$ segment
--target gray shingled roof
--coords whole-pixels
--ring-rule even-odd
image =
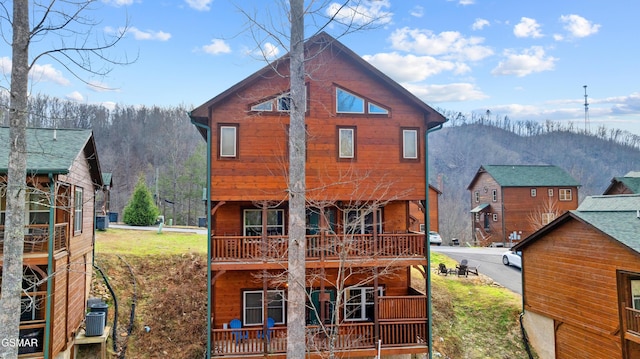
[[[556,186],[567,186],[569,187],[581,185],[562,168],[552,165],[485,165],[481,167],[492,176],[501,187],[533,187]]]
[[[72,129],[39,129],[29,128],[26,131],[27,152],[27,171],[32,174],[37,173],[46,173],[63,174],[67,173],[76,158],[85,148],[92,135],[92,130]],[[8,170],[8,161],[10,149],[9,142],[9,128],[5,127],[0,127],[0,143],[4,144],[0,149],[0,173],[6,173]]]

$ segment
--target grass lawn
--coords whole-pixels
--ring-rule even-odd
[[[144,256],[167,255],[190,253],[206,254],[207,248],[206,235],[190,233],[181,233],[165,231],[160,234],[156,231],[140,230],[108,229],[107,231],[101,232],[97,232],[95,250],[99,253],[107,253],[125,255]]]

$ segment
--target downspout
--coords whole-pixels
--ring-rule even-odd
[[[50,194],[49,220],[48,233],[49,233],[47,253],[48,253],[47,264],[47,286],[46,293],[45,326],[43,354],[45,359],[49,359],[50,355],[51,315],[51,302],[52,292],[53,260],[55,233],[55,184],[53,178],[53,173],[48,173]]]
[[[211,359],[211,349],[212,345],[211,340],[211,334],[212,330],[211,325],[211,313],[212,315],[211,300],[212,297],[211,288],[212,279],[211,274],[211,224],[212,220],[211,215],[211,138],[211,130],[209,126],[197,123],[191,116],[191,112],[188,112],[191,122],[195,126],[206,130],[207,134],[207,140],[206,138],[207,148],[207,204],[206,214],[207,216],[207,347],[205,357],[205,359]]]
[[[429,161],[428,157],[429,153],[428,148],[428,135],[432,132],[442,129],[443,125],[439,124],[438,126],[428,129],[425,133],[425,209],[424,213],[425,225],[424,241],[425,249],[425,254],[427,262],[426,275],[426,284],[428,327],[428,349],[429,359],[433,359],[432,342],[433,344],[432,325],[432,316],[431,293],[431,277],[430,242],[429,237],[430,225],[429,192]]]

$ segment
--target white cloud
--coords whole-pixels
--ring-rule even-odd
[[[373,55],[366,55],[362,57],[375,67],[398,82],[417,82],[422,81],[429,77],[445,71],[452,71],[458,74],[469,72],[470,68],[465,64],[439,60],[429,56],[401,55],[394,52],[392,53],[381,53]]]
[[[475,2],[475,0],[447,0],[451,2],[455,1],[459,2],[457,3],[464,6],[469,5],[473,5]]]
[[[84,97],[81,93],[77,91],[73,91],[65,96],[66,99],[71,101],[78,102],[82,102],[84,101]]]
[[[533,46],[532,48],[526,49],[520,53],[516,53],[511,50],[505,50],[504,54],[506,58],[506,60],[500,62],[497,67],[493,69],[491,73],[494,75],[513,75],[521,77],[537,72],[548,71],[553,69],[557,60],[557,59],[551,56],[547,56],[543,48],[538,46]]]
[[[30,76],[34,82],[47,81],[52,82],[64,86],[71,84],[69,80],[65,78],[61,71],[54,68],[52,64],[46,64],[44,65],[34,64],[30,72]]]
[[[528,18],[526,17],[522,17],[520,22],[514,26],[513,32],[516,37],[525,38],[527,37],[538,38],[543,36],[540,29],[540,26],[535,19]]]
[[[135,27],[130,27],[127,32],[132,34],[136,40],[153,40],[166,41],[171,38],[171,34],[161,31],[156,31],[150,30],[144,31],[140,30]]]
[[[209,54],[216,55],[221,54],[228,53],[232,52],[230,47],[224,40],[220,39],[212,39],[211,44],[202,46],[202,50],[207,53]]]
[[[102,2],[116,7],[129,5],[133,4],[134,0],[102,0]]]
[[[188,6],[196,10],[201,11],[206,11],[210,10],[210,4],[211,4],[213,0],[185,0]]]
[[[488,20],[480,18],[477,18],[472,25],[472,29],[475,30],[481,30],[485,27],[490,25],[490,23]]]
[[[387,24],[391,22],[393,13],[385,11],[391,7],[389,0],[363,0],[355,6],[351,6],[349,2],[344,7],[342,3],[333,3],[329,5],[326,11],[327,16],[334,18],[341,23],[346,24],[364,25],[369,24]]]
[[[565,24],[564,28],[574,37],[580,38],[589,36],[594,34],[598,32],[601,25],[597,24],[594,24],[586,19],[578,15],[573,14],[569,15],[564,15],[560,17],[560,21]]]
[[[411,10],[410,11],[410,15],[416,17],[420,18],[423,17],[424,13],[424,9],[422,6],[418,5]]]
[[[394,49],[425,55],[438,56],[442,56],[447,59],[478,61],[492,55],[494,51],[490,48],[482,45],[484,38],[480,37],[472,37],[466,38],[458,32],[452,31],[441,32],[440,34],[435,34],[428,30],[412,29],[404,28],[395,30],[390,36],[390,40]]]
[[[452,84],[437,85],[402,84],[404,87],[412,93],[427,103],[459,102],[486,99],[488,96],[478,89],[473,84],[467,83],[450,83]]]
[[[3,74],[9,75],[11,73],[12,63],[11,59],[8,57],[1,57],[0,60],[0,72]]]
[[[271,59],[275,59],[280,53],[280,49],[275,45],[269,42],[266,42],[259,50],[258,48],[256,55],[260,56],[262,58]]]

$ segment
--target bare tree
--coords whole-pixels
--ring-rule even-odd
[[[0,19],[11,25],[12,39],[12,60],[9,113],[10,131],[10,150],[7,185],[7,213],[5,223],[4,253],[0,307],[0,338],[18,338],[19,330],[23,266],[25,201],[27,168],[27,160],[26,128],[28,113],[28,98],[29,72],[40,58],[47,57],[58,62],[79,79],[78,70],[92,75],[106,75],[110,70],[106,68],[98,69],[92,66],[94,60],[104,63],[115,64],[123,64],[129,61],[118,61],[107,56],[105,51],[116,45],[124,37],[124,30],[113,37],[93,42],[92,31],[97,24],[83,15],[97,1],[60,1],[52,0],[47,3],[33,2],[33,9],[29,10],[29,0],[16,0],[10,3],[11,11],[5,2],[0,3]],[[40,41],[49,36],[59,36],[59,46],[42,52],[30,58],[29,50],[33,41]],[[0,346],[0,358],[15,358],[18,354],[18,346]],[[30,29],[30,14],[35,14],[34,25]],[[68,44],[64,41],[68,38],[73,38],[75,43]]]

